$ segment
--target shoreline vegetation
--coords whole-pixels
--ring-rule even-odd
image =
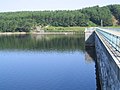
[[[42,34],[40,35],[49,34],[66,34],[64,35],[71,34],[84,34],[85,28],[90,28],[88,27],[61,27],[47,26],[42,28],[37,26],[38,27],[34,30],[29,32],[0,32],[0,35],[8,35],[21,34]],[[116,29],[120,29],[120,26],[111,26],[109,27],[102,27],[105,28],[109,28],[107,29],[111,28],[109,29],[113,28]]]
[[[47,34],[66,34],[64,35],[71,34],[75,34],[75,32],[41,32],[43,33],[39,32],[0,32],[0,35],[9,35],[22,34],[38,34],[42,35]]]
[[[34,31],[28,32],[0,32],[0,35],[5,35],[18,34],[66,34],[64,35],[71,34],[84,34],[85,27],[58,27],[50,26],[42,28],[37,26],[37,27]]]
[[[37,34],[38,33],[54,33],[52,32],[57,33],[63,32],[70,33],[75,32],[76,34],[79,33],[84,32],[82,31],[86,28],[84,27],[100,27],[98,26],[110,27],[119,26],[120,24],[120,4],[116,4],[114,5],[109,5],[101,7],[97,6],[89,7],[81,9],[75,10],[66,10],[44,11],[28,11],[10,12],[1,12],[0,15],[0,32],[4,32],[8,34],[18,34],[18,32],[21,34],[33,33],[33,32]]]

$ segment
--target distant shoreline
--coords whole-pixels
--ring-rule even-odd
[[[5,35],[18,34],[28,34],[25,32],[0,32],[0,35]]]
[[[8,35],[21,34],[66,34],[64,35],[69,34],[75,34],[75,32],[0,32],[0,35]]]

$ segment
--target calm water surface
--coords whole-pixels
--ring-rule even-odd
[[[84,46],[84,35],[33,35],[17,35],[13,36],[0,36],[0,90],[96,90],[97,86],[96,85],[95,64],[94,59],[90,58],[89,52],[86,52]]]

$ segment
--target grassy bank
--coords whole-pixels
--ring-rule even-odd
[[[85,27],[59,27],[50,26],[42,28],[46,31],[44,32],[70,32],[83,33],[85,29]]]

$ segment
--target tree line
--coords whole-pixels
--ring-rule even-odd
[[[113,17],[112,19],[113,15],[117,21],[120,22],[120,5],[109,5],[107,6],[101,7],[97,6],[91,7],[86,8],[77,10],[65,10],[47,11],[30,11],[12,12],[8,12],[0,13],[0,31],[3,32],[29,32],[33,30],[35,30],[36,26],[41,26],[43,27],[48,25],[50,26],[54,26],[58,27],[59,26],[66,27],[79,26],[83,27],[92,26],[100,26],[101,24],[101,20],[103,21],[103,25],[106,26],[112,26],[113,24]]]

